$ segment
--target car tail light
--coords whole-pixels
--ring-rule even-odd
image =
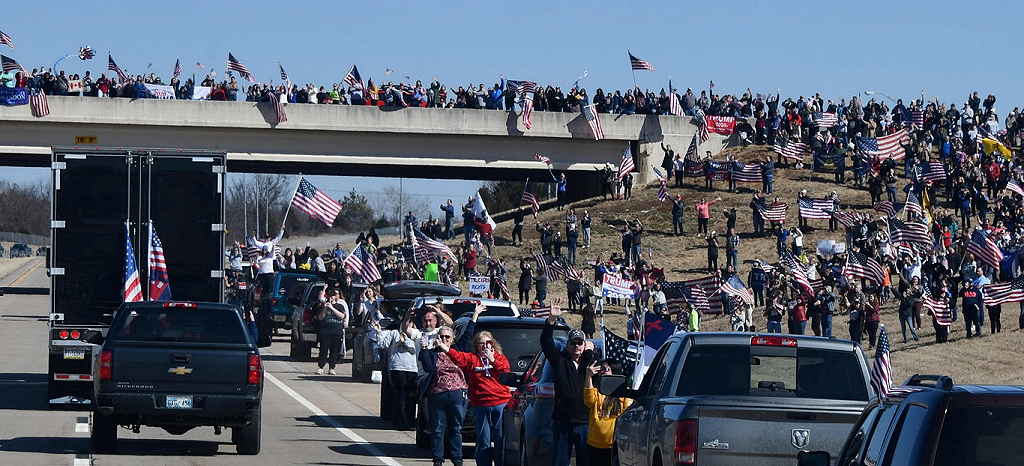
[[[263,372],[260,355],[256,354],[249,354],[248,359],[248,384],[258,384],[262,383],[263,376]]]
[[[98,376],[100,380],[112,380],[112,358],[113,354],[112,350],[103,350],[99,357],[99,363]]]
[[[774,346],[797,347],[797,343],[796,339],[790,337],[774,336],[752,336],[750,344],[756,346]]]
[[[304,324],[308,324],[310,322],[311,318],[311,311],[309,308],[305,308],[302,315],[302,321]]]
[[[687,419],[679,421],[677,425],[676,436],[674,451],[674,463],[677,465],[691,465],[695,464],[695,457],[697,446],[697,419]]]
[[[553,383],[541,383],[536,385],[534,391],[535,395],[539,398],[555,398],[555,389]]]
[[[239,282],[238,283],[238,289],[241,290],[246,290],[248,286],[247,282],[241,281]]]
[[[79,339],[81,336],[81,332],[77,330],[72,330],[70,333],[70,338],[75,339]]]
[[[262,288],[261,286],[257,286],[253,294],[255,303],[256,302],[257,303],[261,300],[262,296]]]
[[[279,301],[279,299],[277,298],[272,298],[271,301],[271,305],[273,306],[277,306]]]
[[[67,339],[69,336],[69,332],[66,330],[61,330],[58,335],[60,338],[61,339]]]
[[[195,303],[183,302],[168,302],[163,305],[164,308],[187,308],[194,309],[197,307]]]

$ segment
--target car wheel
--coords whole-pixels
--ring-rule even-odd
[[[112,419],[95,412],[93,414],[93,423],[91,435],[92,448],[95,453],[111,453],[116,450],[117,438],[117,425]]]
[[[233,441],[237,435],[236,452],[241,455],[256,455],[260,453],[261,435],[261,409],[258,409],[252,421],[246,427],[233,427],[232,437]]]

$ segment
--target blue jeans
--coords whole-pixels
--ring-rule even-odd
[[[683,228],[683,216],[673,216],[673,234],[680,235],[684,235]]]
[[[589,427],[587,423],[580,424],[564,421],[554,421],[553,430],[554,441],[553,446],[555,458],[551,466],[569,466],[572,449],[575,448],[576,452],[576,466],[589,466],[589,456],[586,448],[589,431]]]
[[[909,327],[914,340],[918,342],[919,338],[915,330],[913,320],[913,316],[912,314],[903,318],[901,315],[900,320],[901,325],[903,340],[905,344],[908,341],[906,332],[908,327]],[[980,327],[979,330],[980,333]]]
[[[727,267],[731,265],[733,267],[733,271],[738,271],[738,251],[734,250],[730,251],[727,251]]]
[[[505,403],[499,405],[486,407],[473,407],[474,420],[476,433],[476,443],[475,458],[477,466],[502,466],[503,441],[502,422],[502,415]]]
[[[772,194],[773,190],[773,175],[763,175],[763,187],[762,191],[766,194]]]
[[[822,316],[821,324],[822,330],[822,337],[832,337],[832,326],[833,314],[826,314]]]
[[[453,462],[461,462],[463,447],[461,430],[468,403],[467,391],[463,389],[444,392],[428,396],[428,407],[429,411],[428,430],[431,436],[431,443],[432,457],[434,461],[443,461],[446,451]]]
[[[796,334],[800,335],[804,335],[806,330],[807,320],[800,322],[795,322],[794,329]]]
[[[769,320],[767,323],[767,327],[768,333],[781,333],[781,321],[776,321]]]

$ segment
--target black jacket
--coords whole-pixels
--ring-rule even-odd
[[[587,424],[589,419],[589,409],[584,403],[583,390],[587,367],[595,361],[595,356],[593,350],[586,350],[580,358],[578,366],[574,363],[567,351],[559,351],[554,343],[553,336],[554,325],[546,322],[540,338],[540,343],[546,359],[551,365],[555,388],[555,401],[553,411],[553,420],[558,421],[565,421],[580,424]]]

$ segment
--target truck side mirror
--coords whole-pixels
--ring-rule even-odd
[[[831,463],[830,453],[826,451],[800,451],[797,456],[798,466],[829,466]]]
[[[518,387],[521,381],[520,380],[519,375],[513,372],[504,372],[499,375],[499,383],[507,386],[514,387]]]

